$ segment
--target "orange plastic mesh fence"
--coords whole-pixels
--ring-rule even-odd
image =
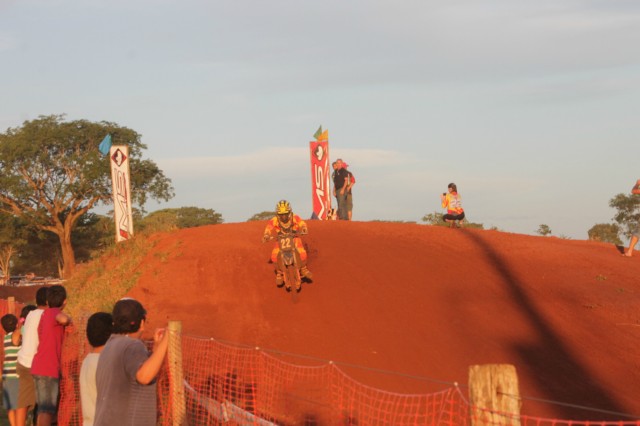
[[[466,420],[464,404],[460,404],[459,394],[452,388],[438,393],[425,395],[405,395],[387,392],[366,386],[349,377],[333,364],[318,366],[301,366],[288,363],[260,350],[234,347],[208,339],[182,337],[184,389],[187,423],[191,425],[206,425],[227,422],[234,424],[276,424],[283,425],[306,424],[324,424],[453,425],[465,425]],[[166,396],[160,396],[163,425],[173,425],[172,408],[173,401]],[[166,393],[171,387],[171,379],[165,370],[159,383],[160,393]]]
[[[334,364],[328,363],[318,366],[304,366],[292,364],[263,351],[224,344],[211,339],[182,336],[177,340],[182,351],[182,383],[176,398],[170,389],[176,389],[167,361],[158,379],[158,425],[190,425],[197,426],[225,424],[232,425],[441,425],[460,425],[583,426],[640,426],[640,421],[575,421],[539,418],[522,415],[515,418],[511,415],[471,409],[459,388],[453,387],[431,394],[408,395],[389,392],[367,386],[350,377]],[[63,346],[58,425],[81,426],[82,420],[78,379],[82,361],[89,350],[85,335],[86,318],[79,318],[67,329]],[[6,300],[0,300],[0,313],[5,314],[8,308]],[[16,312],[23,308],[16,304]]]

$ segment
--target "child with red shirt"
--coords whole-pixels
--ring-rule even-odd
[[[51,426],[53,417],[57,412],[62,345],[65,327],[70,323],[71,318],[62,311],[66,303],[66,289],[60,285],[50,286],[47,292],[47,301],[48,307],[42,314],[38,327],[39,346],[32,363],[31,372],[34,378],[36,391],[36,402],[38,406],[38,417],[37,422],[38,426]]]

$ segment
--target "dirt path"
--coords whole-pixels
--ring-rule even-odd
[[[516,365],[522,395],[640,415],[640,401],[637,396],[640,373],[640,257],[623,258],[613,245],[477,230],[459,230],[410,224],[310,221],[307,243],[315,283],[304,285],[297,302],[274,284],[272,265],[267,263],[271,245],[259,243],[264,222],[217,225],[160,235],[154,252],[148,255],[137,287],[130,293],[149,309],[151,326],[163,326],[169,318],[183,320],[184,333],[215,338],[319,358],[449,382],[466,383],[470,364],[505,363]],[[410,380],[396,375],[375,374],[361,369],[347,369],[349,374],[366,384],[390,391],[427,394],[447,386],[429,381]],[[523,412],[530,415],[570,419],[609,419],[613,416],[524,400]]]

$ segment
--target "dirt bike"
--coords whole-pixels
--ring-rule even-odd
[[[294,231],[279,231],[276,237],[270,236],[269,241],[278,240],[279,251],[277,259],[277,269],[282,272],[284,280],[285,289],[289,292],[294,287],[298,293],[301,289],[301,282],[300,267],[301,269],[300,259],[295,246],[295,238],[305,234]]]

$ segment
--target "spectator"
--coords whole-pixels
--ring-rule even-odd
[[[61,353],[65,327],[71,322],[71,318],[63,312],[67,299],[66,289],[61,285],[52,285],[47,292],[47,302],[48,306],[42,314],[38,328],[38,336],[39,342],[36,354],[34,355],[31,370],[35,383],[36,403],[38,405],[37,426],[50,426],[57,411],[57,407],[59,391],[59,383],[61,368]]]
[[[628,249],[624,251],[623,256],[632,257],[635,245],[637,244],[640,238],[640,223],[636,223],[635,229],[633,232],[629,245]],[[631,190],[632,194],[636,194],[636,195],[640,194],[640,178]]]
[[[465,214],[462,207],[461,198],[457,191],[457,186],[453,183],[448,184],[448,193],[444,193],[441,195],[442,207],[447,209],[447,213],[443,217],[445,222],[449,223],[451,228],[456,227],[456,221],[458,227],[462,227]]]
[[[342,166],[347,172],[347,182],[346,191],[347,193],[345,207],[347,212],[347,216],[348,220],[352,220],[352,211],[353,207],[352,192],[352,188],[356,182],[355,178],[352,173],[348,169],[348,164],[342,160]]]
[[[90,316],[87,322],[86,334],[90,345],[92,347],[91,351],[84,359],[81,367],[79,380],[80,388],[80,394],[83,418],[83,426],[93,426],[94,420],[97,394],[96,381],[96,374],[98,362],[101,353],[112,332],[113,326],[112,314],[104,312],[97,312]]]
[[[18,325],[18,320],[14,314],[6,314],[0,320],[1,325],[5,332],[4,341],[4,357],[2,373],[2,383],[3,405],[7,413],[10,425],[16,426],[16,414],[19,380],[16,370],[17,358],[17,353],[19,349],[19,333],[14,333]]]
[[[154,349],[150,355],[145,345],[140,339],[146,325],[147,312],[138,301],[131,299],[122,299],[116,303],[113,309],[113,332],[100,356],[96,372],[97,398],[94,425],[99,426],[155,426],[157,420],[156,377],[163,363],[168,347],[168,333],[163,329],[157,329],[154,334]]]
[[[31,373],[32,362],[39,345],[38,328],[41,317],[47,306],[47,287],[40,287],[36,293],[36,300],[37,308],[26,315],[22,332],[22,343],[17,356],[17,371],[19,378],[18,407],[16,411],[16,424],[19,426],[25,426],[26,422],[27,414],[30,408],[35,408],[35,389],[34,380]]]
[[[342,159],[338,159],[333,164],[334,171],[332,175],[334,183],[333,194],[336,198],[338,207],[338,220],[349,220],[347,208],[347,193],[348,175],[348,171],[342,167],[343,165]]]

